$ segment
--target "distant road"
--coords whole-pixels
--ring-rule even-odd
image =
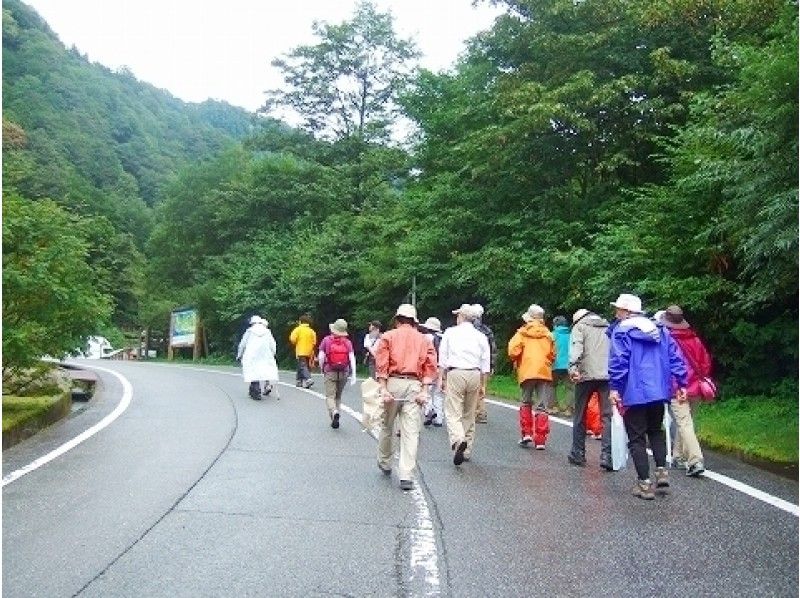
[[[89,408],[3,453],[3,476],[18,471],[109,417],[110,423],[69,450],[3,486],[3,597],[348,596],[796,596],[798,591],[798,516],[710,479],[690,479],[674,470],[671,495],[648,503],[629,495],[634,476],[631,468],[610,475],[597,468],[599,442],[586,440],[590,467],[581,470],[566,463],[572,429],[555,424],[546,452],[518,448],[516,412],[492,404],[487,425],[480,425],[472,461],[455,469],[443,428],[422,430],[419,483],[413,492],[401,492],[395,473],[389,480],[377,470],[375,440],[347,416],[339,430],[330,429],[320,393],[296,389],[288,372],[278,400],[252,401],[236,368],[83,360],[115,372],[99,371],[100,384]],[[714,454],[707,458],[707,467],[796,506],[797,483]],[[346,399],[353,412],[359,410],[358,387],[347,387]],[[123,409],[124,381],[131,383],[130,404]]]

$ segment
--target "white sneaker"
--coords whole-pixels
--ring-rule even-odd
[[[523,436],[521,440],[519,441],[519,445],[523,447],[527,447],[531,442],[532,444],[532,440],[531,436]]]

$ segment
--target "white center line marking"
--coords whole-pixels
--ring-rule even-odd
[[[98,366],[82,364],[82,367],[99,370],[113,375],[120,381],[123,387],[123,392],[121,400],[115,409],[100,421],[69,441],[23,467],[8,474],[1,479],[3,487],[53,460],[74,448],[109,425],[121,415],[128,407],[132,399],[132,387],[128,380],[115,371]]]

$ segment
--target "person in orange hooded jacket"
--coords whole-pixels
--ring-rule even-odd
[[[555,357],[555,346],[553,336],[544,323],[544,309],[533,303],[521,317],[526,323],[517,330],[508,345],[508,355],[515,369],[522,394],[519,416],[521,437],[519,444],[525,448],[533,442],[536,449],[543,450],[549,433],[549,417],[547,412],[553,401],[552,367]],[[534,394],[537,400],[534,416],[533,401]]]

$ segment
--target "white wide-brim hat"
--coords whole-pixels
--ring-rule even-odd
[[[409,318],[413,320],[414,322],[418,322],[416,308],[412,304],[404,303],[400,304],[394,316],[399,316]]]
[[[439,319],[434,317],[430,317],[420,326],[428,330],[441,333],[442,332],[441,327],[441,323]]]
[[[641,299],[635,295],[623,293],[619,295],[615,302],[612,302],[610,305],[616,308],[639,314],[643,312]]]
[[[543,318],[545,311],[542,307],[536,304],[532,304],[525,313],[522,314],[521,318],[527,323],[531,322],[534,319],[539,319]]]

